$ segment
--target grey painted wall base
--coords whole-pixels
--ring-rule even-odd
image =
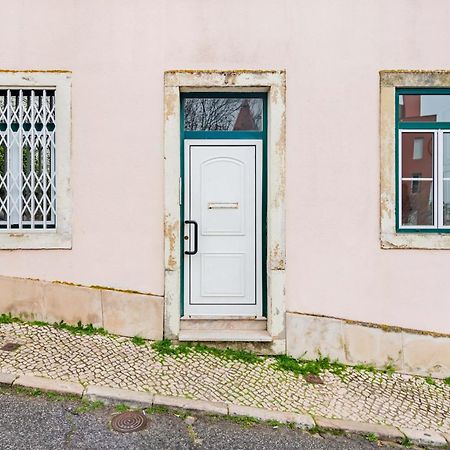
[[[287,353],[295,357],[302,357],[306,359],[314,359],[320,356],[328,356],[349,365],[364,364],[370,364],[381,369],[388,364],[405,373],[419,375],[430,375],[441,378],[450,377],[450,336],[429,334],[425,332],[397,329],[390,330],[386,327],[368,324],[357,323],[339,319],[291,313],[287,313]]]
[[[29,320],[37,320],[51,323],[63,321],[69,324],[77,324],[78,320],[85,324],[92,324],[96,327],[102,327],[112,333],[129,337],[140,336],[147,339],[156,340],[162,339],[163,333],[163,314],[164,306],[162,297],[114,290],[79,286],[61,283],[0,276],[0,313],[8,313]]]

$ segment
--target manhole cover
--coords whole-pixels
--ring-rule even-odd
[[[136,412],[132,411],[128,411],[114,416],[111,421],[111,425],[112,429],[118,432],[125,433],[134,432],[142,430],[146,427],[147,423],[147,419],[144,413]]]
[[[7,343],[1,347],[0,350],[7,351],[13,351],[19,348],[20,346],[20,344],[16,343]]]
[[[309,374],[304,377],[304,378],[308,383],[315,384],[324,384],[324,381],[317,375],[313,374]]]

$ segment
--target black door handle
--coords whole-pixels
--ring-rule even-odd
[[[190,220],[185,220],[185,224],[190,224],[194,225],[194,250],[192,251],[185,251],[184,253],[187,255],[195,255],[198,251],[198,224],[196,221]]]

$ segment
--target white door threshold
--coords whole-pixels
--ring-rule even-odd
[[[235,330],[237,329],[227,330],[220,329],[210,330],[196,329],[198,330],[180,330],[178,341],[213,342],[272,342],[272,337],[267,330]]]

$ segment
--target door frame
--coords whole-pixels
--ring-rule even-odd
[[[182,237],[185,233],[185,225],[184,225],[186,205],[186,199],[189,195],[188,179],[186,173],[190,172],[189,167],[189,163],[186,159],[187,151],[187,147],[191,145],[232,146],[238,145],[247,146],[255,146],[256,153],[255,168],[261,168],[261,176],[255,179],[256,186],[255,195],[255,212],[261,211],[261,219],[255,223],[255,238],[256,242],[255,255],[257,259],[255,270],[256,282],[257,286],[255,291],[257,307],[260,313],[255,315],[257,317],[265,317],[267,309],[266,306],[266,285],[267,277],[262,275],[267,272],[266,255],[266,212],[267,208],[266,195],[266,180],[267,176],[265,168],[265,141],[260,139],[246,139],[242,137],[238,138],[220,139],[214,136],[215,132],[211,132],[212,137],[207,139],[182,139],[183,155],[181,156],[182,160],[181,187],[181,198],[183,200],[180,205],[181,226],[180,233]],[[181,238],[181,274],[180,313],[182,317],[185,316],[186,284],[185,285],[186,274],[189,274],[189,269],[185,267],[185,263],[186,259],[184,253],[186,249],[185,242]],[[266,117],[265,100],[263,106],[263,116]],[[233,95],[233,98],[237,97],[246,98],[243,94],[237,96]],[[237,314],[240,316],[245,316],[245,314]],[[256,149],[259,146],[259,153]],[[207,314],[213,317],[214,314]],[[231,316],[234,314],[226,314]]]
[[[181,313],[180,300],[182,288],[181,281],[181,226],[182,220],[180,207],[181,183],[181,163],[180,152],[182,141],[181,118],[181,95],[190,92],[203,92],[209,94],[213,92],[267,93],[267,142],[267,215],[267,247],[265,280],[267,284],[267,330],[273,340],[268,346],[268,352],[285,353],[285,273],[286,269],[285,220],[285,167],[286,139],[285,72],[278,70],[250,70],[228,71],[200,70],[176,70],[164,72],[164,184],[165,199],[164,212],[164,287],[165,309],[164,334],[167,339],[178,339]]]

